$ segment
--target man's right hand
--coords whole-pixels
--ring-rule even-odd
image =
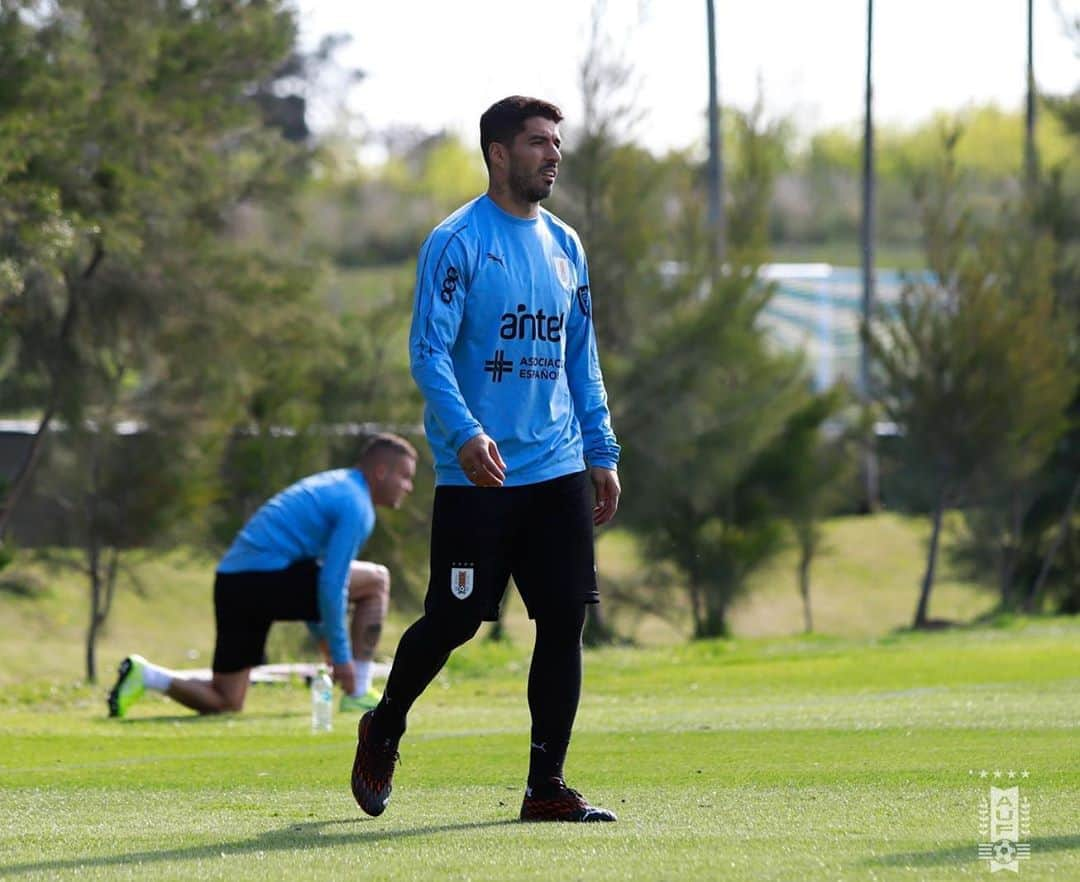
[[[353,662],[349,661],[344,663],[334,663],[332,670],[332,677],[334,681],[340,685],[346,695],[350,695],[354,692],[356,683],[356,676]]]
[[[484,487],[498,487],[504,485],[506,466],[493,439],[486,434],[482,433],[469,439],[458,451],[458,460],[466,476],[474,485]]]

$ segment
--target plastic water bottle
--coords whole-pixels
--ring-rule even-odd
[[[312,713],[311,723],[313,732],[331,731],[332,727],[333,701],[333,686],[328,667],[324,664],[318,666],[317,672],[311,683],[311,691]]]

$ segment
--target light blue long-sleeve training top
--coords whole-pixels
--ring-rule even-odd
[[[314,630],[326,637],[332,661],[337,664],[352,661],[351,641],[346,621],[348,575],[351,562],[369,538],[375,523],[375,510],[365,478],[358,469],[338,469],[309,476],[284,489],[260,507],[239,533],[217,568],[219,573],[260,572],[282,569],[302,559],[320,559],[321,565],[318,588],[319,627]]]
[[[507,466],[506,486],[530,484],[582,470],[587,465],[615,468],[620,449],[613,434],[592,322],[588,272],[583,249],[575,231],[543,208],[534,220],[509,215],[485,195],[465,204],[432,231],[419,253],[410,344],[411,372],[425,399],[425,429],[435,459],[437,484],[469,485],[457,459],[457,452],[468,439],[484,431],[494,439]]]

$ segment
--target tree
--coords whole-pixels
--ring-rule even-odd
[[[790,417],[782,433],[759,456],[742,482],[747,503],[772,512],[789,523],[798,546],[797,585],[803,608],[804,632],[813,632],[810,571],[813,561],[821,548],[823,540],[822,520],[841,507],[853,484],[857,438],[862,434],[842,426],[841,409],[849,395],[845,388],[835,388],[813,396]]]
[[[940,175],[924,184],[922,194],[929,279],[906,285],[894,316],[882,311],[868,333],[880,373],[880,403],[902,431],[900,451],[908,478],[929,496],[933,530],[913,626],[926,627],[945,509],[974,503],[991,488],[1010,500],[1015,512],[1017,494],[1045,458],[1064,428],[1064,410],[1076,384],[1067,357],[1067,333],[1051,287],[1045,238],[1020,235],[1007,223],[994,230],[977,230],[962,201],[954,152],[955,136],[947,139]],[[1003,580],[1003,593],[1012,582]]]
[[[284,2],[74,0],[66,4],[5,3],[0,11],[0,142],[18,146],[0,162],[0,266],[5,266],[1,308],[13,342],[16,369],[1,379],[6,401],[38,414],[38,435],[2,502],[0,533],[36,468],[53,424],[59,423],[52,466],[39,484],[70,509],[75,539],[83,548],[92,595],[86,673],[94,680],[94,642],[109,613],[122,550],[169,533],[181,512],[191,522],[208,507],[222,444],[232,425],[261,417],[265,426],[285,413],[335,357],[331,322],[312,306],[313,269],[281,248],[274,254],[241,245],[234,236],[240,209],[273,199],[278,216],[289,218],[289,199],[306,170],[308,148],[290,140],[266,95],[287,71],[297,32],[293,16]],[[120,420],[138,427],[138,442],[113,430]]]
[[[563,162],[560,185],[553,200],[557,213],[567,218],[578,231],[588,252],[590,285],[597,294],[593,302],[593,319],[602,349],[605,370],[616,397],[622,360],[648,328],[649,320],[660,303],[663,230],[665,226],[665,196],[671,181],[671,169],[632,142],[632,132],[641,115],[634,103],[634,73],[629,61],[612,46],[604,31],[604,2],[593,6],[589,44],[578,73],[583,109],[581,125],[571,130],[573,137]]]
[[[133,570],[125,565],[125,554],[134,549],[153,548],[166,539],[194,537],[193,524],[213,493],[215,460],[204,444],[181,425],[143,424],[137,433],[119,434],[111,423],[90,422],[53,435],[48,453],[48,468],[41,473],[35,487],[61,506],[66,515],[64,527],[67,542],[80,548],[80,559],[73,559],[65,552],[46,549],[37,553],[47,560],[73,567],[86,576],[90,588],[85,650],[85,672],[88,683],[97,682],[96,648],[100,634],[108,621],[121,575],[125,575],[138,587],[139,581]]]
[[[663,197],[668,174],[663,164],[632,142],[632,131],[641,116],[635,105],[633,67],[605,33],[606,2],[593,3],[588,47],[579,67],[579,88],[584,112],[579,125],[569,127],[560,185],[552,202],[557,213],[566,218],[580,233],[588,255],[593,321],[601,349],[606,381],[613,402],[627,394],[622,386],[626,358],[646,328],[661,293],[660,274],[662,259],[657,243],[662,241]],[[613,641],[616,636],[605,611],[618,605],[640,608],[643,599],[635,591],[605,593],[605,605],[589,607],[584,636],[586,643],[594,645]]]
[[[877,229],[880,257],[889,262],[889,245],[919,245],[921,234],[918,204],[912,193],[911,181],[932,171],[939,156],[942,129],[960,129],[956,150],[957,163],[967,171],[973,212],[990,221],[1003,204],[1016,197],[1021,189],[1016,175],[1017,159],[1024,147],[1024,115],[989,105],[936,115],[911,127],[879,126],[875,130]],[[776,215],[780,236],[790,242],[836,246],[851,243],[853,260],[859,233],[859,188],[860,138],[857,130],[829,129],[813,133],[797,156],[792,170],[781,177],[777,189]],[[1038,116],[1035,134],[1038,154],[1043,168],[1058,165],[1075,153],[1061,119],[1049,112]]]
[[[296,35],[292,16],[280,1],[235,3],[113,0],[80,0],[49,6],[28,1],[4,3],[0,17],[0,144],[16,146],[0,163],[0,265],[4,266],[3,315],[14,343],[17,369],[5,379],[15,403],[38,413],[39,431],[0,504],[0,536],[37,464],[47,432],[58,416],[71,426],[81,421],[88,392],[82,381],[88,363],[112,355],[83,345],[92,316],[93,299],[107,289],[116,342],[152,335],[166,317],[185,308],[215,307],[223,292],[214,286],[200,291],[193,281],[203,264],[218,257],[217,239],[227,232],[232,211],[243,202],[291,188],[304,152],[261,123],[259,107],[249,98],[289,52]],[[125,284],[96,286],[97,277],[108,269]],[[206,277],[217,283],[223,277],[207,269]]]
[[[1074,518],[1080,498],[1080,390],[1078,386],[1068,411],[1068,428],[1036,478],[1036,491],[1019,537],[1017,574],[1026,584],[1022,605],[1029,612],[1038,610],[1046,594],[1052,595],[1060,612],[1080,613],[1080,534]],[[1032,223],[1053,241],[1054,266],[1053,283],[1059,308],[1072,316],[1071,337],[1075,353],[1080,342],[1080,202],[1077,198],[1077,155],[1074,148],[1072,160],[1042,166],[1032,210]],[[1075,147],[1080,141],[1080,90],[1070,95],[1046,98],[1047,108],[1063,125]],[[1080,46],[1080,16],[1072,22],[1070,31]]]
[[[344,365],[339,324],[318,297],[312,283],[320,276],[319,269],[302,261],[238,252],[222,256],[217,265],[227,270],[226,287],[233,297],[229,314],[217,317],[218,332],[210,332],[213,340],[224,333],[230,355],[226,377],[207,378],[197,373],[191,387],[220,390],[223,422],[219,429],[228,438],[221,468],[221,485],[213,512],[212,535],[218,544],[226,544],[257,507],[276,491],[304,475],[328,466],[331,441],[322,429],[323,413],[319,400],[326,377]],[[180,341],[173,338],[168,351],[179,354]],[[175,395],[180,377],[172,375],[170,391]],[[214,356],[204,360],[213,366],[219,363]]]
[[[1054,246],[1045,234],[1040,235],[1028,211],[1023,210],[1013,217],[1004,219],[1001,228],[986,234],[989,251],[998,259],[989,268],[1003,284],[1003,294],[1016,309],[1024,310],[1027,321],[1013,328],[1013,343],[1020,351],[1013,357],[1022,358],[1023,389],[1014,389],[1004,402],[1011,425],[1000,441],[1000,457],[991,476],[981,476],[965,513],[973,534],[989,554],[1003,609],[1014,609],[1021,603],[1021,584],[1030,585],[1033,575],[1022,573],[1025,524],[1041,488],[1041,470],[1067,427],[1066,408],[1077,387],[1074,359],[1070,358],[1068,313],[1060,308],[1053,288]],[[1040,348],[1040,334],[1059,335],[1040,358],[1029,358],[1024,351]],[[1024,341],[1025,333],[1033,336]]]
[[[756,270],[763,258],[770,186],[780,158],[778,132],[762,125],[757,115],[736,115],[736,172],[732,177],[728,271],[710,285],[710,244],[700,199],[687,199],[681,224],[668,232],[683,256],[682,270],[665,291],[665,308],[654,316],[647,338],[641,339],[627,368],[623,389],[632,391],[614,414],[623,445],[626,480],[625,521],[640,538],[650,559],[673,561],[685,575],[695,637],[726,635],[730,603],[745,589],[747,575],[779,548],[782,540],[781,523],[772,510],[756,503],[760,488],[751,480],[756,459],[781,435],[789,419],[806,400],[807,386],[799,358],[774,352],[757,320],[772,291],[757,282]]]

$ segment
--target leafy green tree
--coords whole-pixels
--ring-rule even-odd
[[[985,497],[985,488],[999,488],[1012,501],[1050,451],[1063,430],[1065,408],[1075,388],[1075,376],[1068,363],[1067,330],[1049,282],[1046,242],[1036,238],[1027,243],[1009,226],[990,231],[976,228],[959,192],[954,139],[947,141],[940,176],[925,183],[922,198],[930,279],[906,286],[894,317],[881,312],[868,334],[880,372],[878,388],[883,408],[902,430],[900,452],[909,482],[922,488],[931,502],[932,530],[927,561],[913,626],[926,627],[944,512],[951,506],[969,506]]]
[[[1027,586],[1022,603],[1028,611],[1037,611],[1048,594],[1061,612],[1080,613],[1080,534],[1075,517],[1080,500],[1080,387],[1076,390],[1068,412],[1069,429],[1057,445],[1037,477],[1038,490],[1024,521],[1020,540],[1018,574]],[[1080,90],[1070,95],[1046,98],[1047,107],[1062,123],[1075,146],[1070,158],[1047,167],[1045,163],[1032,210],[1032,223],[1053,241],[1054,270],[1053,283],[1059,307],[1072,316],[1071,337],[1074,354],[1080,351],[1080,148]],[[1080,42],[1080,19],[1071,26],[1074,37]]]
[[[624,359],[647,330],[655,310],[662,304],[666,207],[665,198],[673,181],[672,164],[660,161],[632,141],[633,130],[640,117],[633,98],[634,72],[630,62],[613,44],[605,29],[605,2],[593,4],[588,48],[579,68],[579,89],[584,110],[581,121],[567,121],[567,147],[552,205],[555,211],[572,223],[581,236],[588,253],[591,290],[595,291],[593,318],[609,383],[617,394]],[[683,174],[690,174],[689,163],[684,164]]]
[[[264,257],[240,254],[222,264],[237,271],[229,280],[236,312],[218,321],[222,330],[228,327],[229,377],[221,378],[216,387],[223,390],[228,442],[222,465],[221,486],[214,510],[212,535],[217,544],[227,544],[246,519],[271,495],[303,475],[328,467],[331,442],[323,426],[324,414],[319,401],[326,376],[345,365],[340,325],[318,297],[311,281],[319,276],[317,268],[300,263],[285,265]]]
[[[776,169],[770,132],[753,116],[738,116],[737,163],[731,186],[728,271],[710,287],[708,236],[699,199],[687,199],[681,223],[670,226],[669,234],[683,254],[682,271],[666,289],[666,307],[655,315],[648,334],[635,349],[624,378],[625,404],[614,399],[626,474],[625,521],[642,540],[650,559],[674,561],[685,577],[695,637],[711,637],[728,633],[727,613],[733,600],[745,589],[747,576],[782,545],[782,523],[769,507],[756,504],[757,488],[748,482],[755,462],[780,436],[809,393],[799,358],[775,352],[758,321],[772,291],[757,282],[756,270],[763,258],[770,184]]]
[[[412,288],[392,281],[364,294],[340,317],[343,367],[323,376],[321,407],[325,424],[349,430],[332,440],[332,464],[351,463],[364,433],[385,429],[409,437],[421,455],[413,490],[398,512],[380,512],[375,531],[364,550],[364,556],[385,563],[392,571],[394,604],[397,608],[420,609],[427,586],[429,518],[434,490],[434,469],[421,425],[423,402],[409,372],[407,339],[411,317]]]
[[[140,424],[138,433],[118,434],[109,420],[87,422],[52,436],[47,457],[48,468],[41,470],[34,489],[56,503],[64,513],[62,528],[66,544],[79,548],[78,558],[54,549],[40,549],[36,555],[61,566],[72,566],[86,576],[89,589],[89,606],[85,650],[85,670],[87,682],[97,682],[96,643],[108,621],[121,577],[127,577],[136,587],[143,588],[134,568],[125,564],[128,551],[159,547],[163,542],[198,538],[194,527],[213,493],[216,460],[208,451],[205,438],[196,437],[183,425],[171,425],[157,414],[153,421]],[[106,409],[96,409],[104,417]]]
[[[317,273],[282,247],[272,252],[239,244],[243,221],[260,201],[273,203],[286,231],[290,197],[306,173],[309,151],[267,98],[284,94],[297,35],[293,14],[285,2],[73,0],[60,4],[9,2],[0,7],[0,143],[18,147],[0,159],[0,304],[15,369],[0,379],[5,404],[37,415],[40,431],[2,501],[0,532],[35,470],[51,427],[61,420],[51,467],[38,486],[69,506],[74,538],[83,548],[92,593],[86,674],[94,679],[93,645],[110,609],[120,552],[133,544],[148,544],[179,523],[202,524],[225,439],[235,425],[257,433],[319,415],[305,400],[338,357],[332,322],[311,293]],[[112,430],[119,420],[139,427],[138,443]]]
[[[419,424],[423,401],[409,373],[407,344],[411,314],[412,288],[392,281],[377,291],[368,292],[340,314],[341,365],[324,375],[321,390],[321,410],[334,422],[374,422],[404,426]]]
[[[753,505],[787,521],[794,535],[798,550],[797,585],[803,608],[804,632],[813,632],[811,588],[811,567],[823,544],[823,521],[842,507],[850,492],[856,473],[856,432],[844,426],[842,408],[849,396],[845,388],[838,386],[812,397],[790,417],[782,433],[759,456],[741,483],[746,508]]]
[[[399,264],[414,260],[420,243],[435,223],[486,188],[486,180],[480,150],[463,144],[454,134],[411,131],[406,135],[392,133],[387,139],[390,153],[382,164],[368,165],[358,161],[355,154],[361,145],[346,137],[329,138],[319,146],[317,179],[307,187],[302,206],[304,221],[302,240],[307,248],[327,256],[340,267],[366,267]]]
[[[1015,174],[1023,153],[1024,121],[1022,114],[987,105],[952,113],[940,113],[912,127],[880,127],[876,137],[878,184],[878,229],[882,245],[918,245],[922,233],[918,202],[912,196],[910,181],[930,173],[937,162],[942,133],[959,129],[955,161],[968,173],[972,210],[985,220],[990,220],[1004,203],[1020,191]],[[791,171],[784,176],[777,195],[780,237],[790,242],[834,245],[858,240],[859,216],[860,133],[836,127],[811,134],[806,147],[795,156]],[[1055,114],[1040,113],[1036,133],[1039,156],[1051,167],[1066,161],[1075,153],[1066,128]]]
[[[296,26],[284,3],[79,0],[53,5],[11,0],[0,11],[0,142],[18,145],[0,161],[0,265],[5,266],[3,311],[7,332],[15,340],[17,370],[6,377],[13,403],[38,413],[39,430],[0,507],[0,534],[36,465],[46,433],[57,416],[74,426],[81,421],[90,392],[83,381],[116,354],[94,343],[92,325],[112,324],[114,344],[122,349],[137,339],[151,339],[169,317],[188,308],[219,315],[229,294],[216,286],[225,276],[204,265],[218,257],[217,239],[227,233],[232,211],[241,203],[290,189],[303,151],[286,143],[278,131],[261,124],[259,108],[249,97],[291,50]],[[99,286],[96,279],[108,270],[113,281]],[[195,279],[211,282],[201,290]],[[219,336],[218,353],[227,349]]]
[[[644,337],[665,296],[662,279],[665,207],[664,195],[673,177],[671,167],[632,142],[632,131],[639,118],[632,96],[634,72],[629,60],[616,49],[605,30],[605,3],[601,0],[593,4],[588,47],[579,67],[579,89],[584,111],[581,119],[566,121],[566,146],[552,208],[574,226],[581,236],[588,255],[594,324],[601,349],[607,387],[613,401],[624,399],[627,394],[622,382],[636,343]],[[591,645],[613,641],[617,637],[607,615],[622,608],[639,610],[650,607],[652,599],[647,592],[624,585],[617,591],[605,584],[605,604],[589,608],[584,639]],[[684,177],[693,174],[687,162],[681,170]]]

